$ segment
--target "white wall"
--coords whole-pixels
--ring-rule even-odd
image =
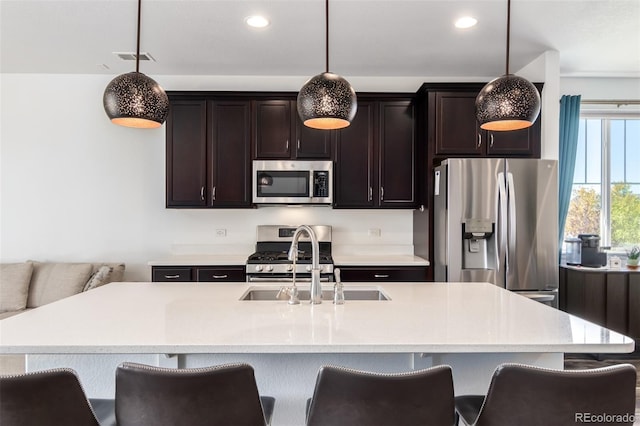
[[[221,210],[178,210],[165,208],[165,127],[153,130],[130,129],[110,124],[102,108],[102,92],[112,76],[66,75],[3,75],[1,79],[0,164],[0,258],[2,262],[27,260],[94,261],[124,261],[127,265],[126,280],[148,280],[150,276],[147,261],[165,257],[175,251],[185,252],[190,244],[200,251],[209,245],[232,244],[234,250],[245,250],[249,255],[255,241],[255,227],[259,224],[290,224],[309,223],[333,225],[335,243],[412,244],[412,211],[387,211],[333,210],[329,208],[273,208]],[[368,237],[368,228],[381,228],[380,238]],[[217,228],[227,229],[227,238],[215,238]],[[163,78],[164,87],[188,87],[173,82]],[[224,90],[251,90],[241,87],[228,86]],[[297,90],[285,87],[272,90]]]

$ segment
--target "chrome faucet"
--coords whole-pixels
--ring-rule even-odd
[[[322,290],[320,282],[319,248],[318,238],[312,228],[306,225],[301,225],[294,232],[290,249],[288,253],[288,259],[294,262],[297,260],[298,252],[298,240],[303,233],[307,234],[311,240],[312,250],[311,280],[310,291],[310,304],[318,304],[322,303]],[[294,276],[294,287],[295,285],[295,274]]]

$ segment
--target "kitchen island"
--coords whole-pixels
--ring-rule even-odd
[[[345,289],[378,290],[389,300],[347,300],[344,305],[333,305],[330,300],[318,305],[291,305],[281,300],[240,300],[252,289],[278,289],[276,284],[154,283],[113,283],[0,321],[0,353],[27,354],[27,370],[36,370],[59,366],[71,367],[77,370],[90,397],[113,397],[115,366],[126,360],[173,367],[195,367],[230,362],[248,362],[254,366],[260,392],[277,398],[273,425],[298,425],[304,423],[304,404],[312,393],[318,368],[325,363],[381,372],[397,372],[443,364],[452,365],[456,394],[485,392],[494,368],[501,362],[519,362],[562,369],[564,353],[624,353],[634,351],[634,342],[630,338],[486,283],[422,283],[348,284]]]

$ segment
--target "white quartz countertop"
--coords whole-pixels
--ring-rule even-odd
[[[356,255],[334,254],[333,257],[335,266],[428,266],[429,262],[425,259],[414,255],[396,254],[372,254]],[[244,254],[214,254],[174,255],[161,259],[149,261],[147,265],[154,266],[222,266],[227,265],[231,266],[240,265],[245,265],[248,257],[251,253]]]
[[[356,255],[334,254],[332,257],[336,266],[428,266],[429,262],[425,259],[414,255]]]
[[[55,302],[0,321],[0,353],[65,353],[69,354],[108,353],[370,353],[416,352],[443,353],[505,352],[631,352],[634,348],[633,340],[622,335],[486,283],[422,283],[348,284],[345,289],[360,287],[381,289],[391,301],[349,301],[337,306],[328,301],[318,305],[290,305],[285,301],[240,301],[250,285],[242,283],[218,284],[208,283],[114,283]],[[263,284],[250,287],[279,288],[275,285]]]

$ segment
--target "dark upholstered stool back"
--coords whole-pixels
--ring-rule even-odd
[[[5,426],[58,426],[63,425],[86,426],[98,426],[98,422],[87,399],[83,389],[74,370],[62,368],[9,376],[0,376],[0,425]]]
[[[633,415],[635,408],[636,370],[632,365],[626,364],[589,370],[553,370],[517,364],[505,364],[498,367],[493,376],[484,404],[474,396],[456,398],[456,408],[465,422],[477,426],[541,426],[579,424],[630,424],[634,422],[600,422],[584,421],[584,416],[605,414],[610,415]],[[474,415],[472,398],[476,398]]]
[[[252,367],[246,364],[230,364],[207,368],[185,369],[174,369],[155,367],[131,363],[124,363],[116,370],[116,417],[118,426],[173,426],[184,425],[195,426],[202,425],[213,426],[217,425],[262,426],[266,423]]]
[[[313,397],[310,403],[307,419],[307,425],[312,426],[374,426],[379,425],[390,426],[416,425],[429,426],[446,426],[454,424],[454,399],[452,375],[450,366],[440,366],[412,372],[395,374],[378,374],[325,365],[319,371]]]

